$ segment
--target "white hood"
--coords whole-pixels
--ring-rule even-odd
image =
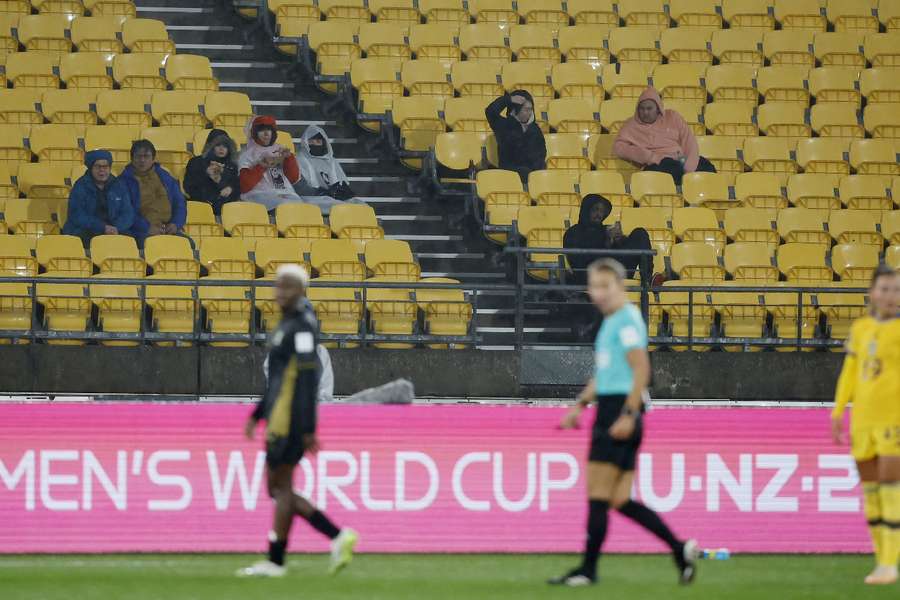
[[[323,129],[315,125],[311,125],[306,128],[301,137],[298,147],[297,157],[301,173],[301,179],[311,186],[317,188],[328,188],[337,183],[349,182],[340,164],[334,156],[331,142]],[[326,153],[322,156],[314,156],[310,153],[308,139],[320,134],[325,140]]]

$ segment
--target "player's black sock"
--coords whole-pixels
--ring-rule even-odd
[[[620,513],[633,520],[652,533],[667,544],[676,555],[680,556],[683,548],[683,543],[678,540],[669,528],[663,521],[658,514],[643,504],[630,500],[618,509]]]
[[[270,541],[269,544],[268,557],[271,562],[277,565],[283,566],[285,561],[285,556],[287,541]]]
[[[597,562],[600,556],[601,548],[606,536],[608,521],[609,502],[605,500],[590,500],[587,530],[588,534],[584,554],[582,569],[585,574],[592,578],[596,577]]]
[[[326,515],[317,509],[307,520],[314,529],[331,539],[333,539],[339,535],[340,529],[334,525]]]

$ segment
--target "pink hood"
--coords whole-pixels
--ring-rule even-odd
[[[685,157],[684,172],[692,172],[696,170],[699,158],[698,146],[692,131],[680,114],[672,110],[665,110],[659,93],[652,87],[648,87],[640,96],[635,109],[635,116],[622,125],[613,147],[614,153],[619,157],[642,166],[659,163],[663,158],[672,158]],[[660,109],[660,115],[655,122],[650,124],[644,123],[637,117],[637,105],[648,99],[654,101]]]

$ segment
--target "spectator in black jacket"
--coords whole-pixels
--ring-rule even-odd
[[[523,182],[527,182],[528,174],[533,171],[545,169],[546,147],[543,134],[535,120],[533,99],[529,92],[522,90],[516,90],[496,99],[485,110],[486,117],[495,135],[498,144],[499,168],[518,172]],[[506,116],[501,115],[505,108]]]
[[[236,163],[237,153],[235,143],[224,130],[212,129],[209,134],[202,155],[191,158],[187,165],[184,180],[184,188],[190,200],[205,202],[211,204],[216,215],[220,215],[223,204],[240,199],[240,181]]]

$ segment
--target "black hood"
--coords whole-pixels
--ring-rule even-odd
[[[234,160],[236,157],[236,146],[234,142],[227,133],[226,131],[219,129],[212,129],[207,137],[203,152],[203,156],[208,156],[212,149],[217,145],[222,144],[226,145],[229,151],[228,158]]]
[[[597,194],[589,194],[584,197],[580,210],[578,224],[584,226],[598,226],[591,222],[590,214],[594,207],[599,204],[604,204],[605,206],[607,216],[612,212],[612,206],[609,200],[604,197]]]
[[[518,89],[510,92],[509,95],[510,97],[515,96],[519,96],[524,97],[528,101],[534,106],[534,101],[532,95],[527,91],[523,89]]]

